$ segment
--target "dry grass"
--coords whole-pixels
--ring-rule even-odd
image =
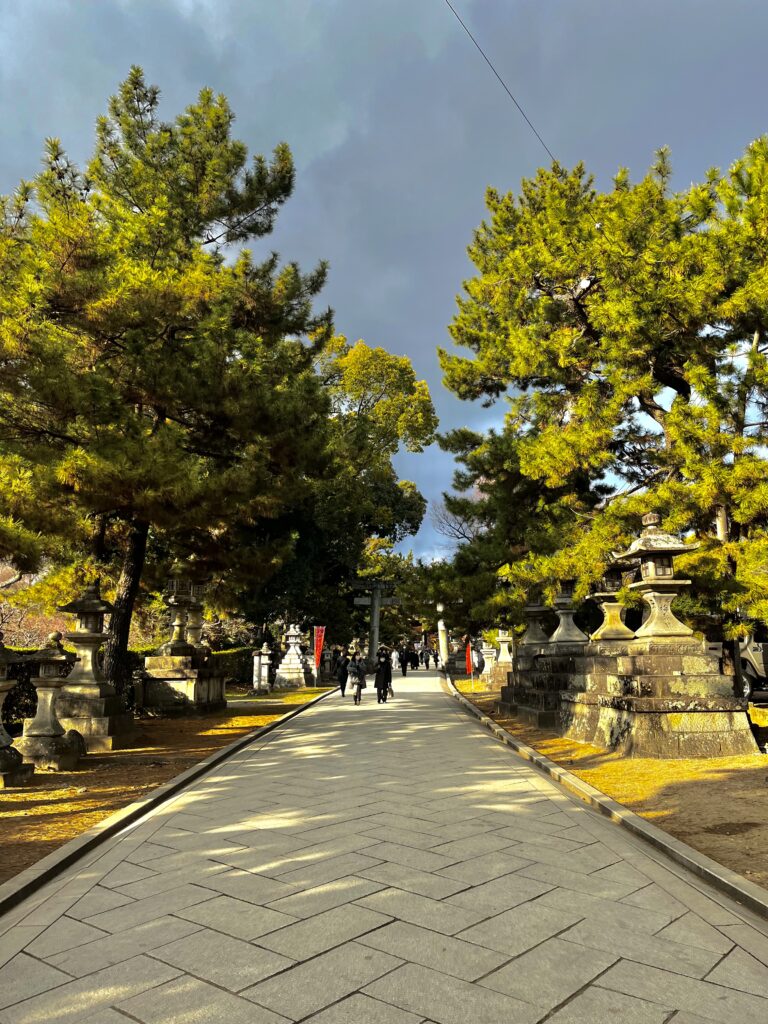
[[[311,688],[266,695],[255,700],[234,694],[227,710],[208,715],[166,719],[150,719],[139,722],[140,745],[129,750],[89,755],[76,771],[63,773],[36,772],[34,787],[23,790],[0,790],[0,819],[2,823],[0,882],[8,879],[124,806],[139,798],[245,734],[272,722],[298,705],[306,703],[328,688]]]
[[[455,685],[481,710],[492,717],[509,733],[571,771],[578,777],[696,849],[768,889],[768,758],[763,754],[709,759],[667,759],[629,758],[558,736],[553,731],[522,725],[514,718],[501,718],[495,711],[499,692],[471,686],[470,680],[458,680]]]

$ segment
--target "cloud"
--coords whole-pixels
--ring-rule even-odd
[[[296,191],[264,246],[308,266],[328,257],[332,272],[326,294],[344,334],[411,355],[419,373],[429,379],[444,425],[484,425],[503,414],[456,401],[441,386],[435,347],[451,344],[446,330],[462,280],[472,273],[464,251],[483,215],[484,186],[513,189],[547,157],[442,0],[23,0],[0,0],[0,99],[4,113],[0,154],[0,192],[36,172],[45,135],[59,135],[77,160],[87,157],[96,117],[132,63],[139,63],[163,91],[164,110],[170,116],[193,99],[204,84],[228,95],[237,116],[236,131],[253,151],[268,152],[283,138],[292,146],[299,171]],[[598,0],[456,0],[457,7],[555,153],[568,165],[583,159],[604,187],[620,164],[641,175],[659,144],[670,144],[679,183],[699,178],[709,164],[728,165],[751,139],[768,129],[763,104],[768,74],[763,52],[768,24],[768,5],[750,0],[683,0],[646,0],[642,5]],[[403,456],[397,465],[435,499],[451,483],[452,459],[432,450],[421,458]],[[442,543],[427,522],[417,541],[418,551],[434,551]]]

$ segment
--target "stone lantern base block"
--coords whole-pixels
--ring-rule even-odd
[[[63,691],[59,694],[56,704],[57,717],[65,729],[75,730],[83,736],[88,752],[101,752],[119,749],[125,749],[135,745],[137,732],[132,713],[126,712],[119,698],[115,695],[92,698]]]
[[[732,676],[722,673],[722,645],[710,644],[693,637],[592,643],[586,648],[582,675],[574,677],[568,690],[562,694],[561,733],[568,738],[585,742],[630,756],[658,758],[686,758],[732,756],[758,753],[758,748],[750,728],[746,702],[734,697]]]
[[[14,748],[9,746],[0,749],[0,789],[23,788],[30,786],[34,780],[34,765],[23,762],[22,755]]]
[[[155,715],[166,715],[214,712],[226,708],[225,677],[216,673],[211,657],[206,654],[194,653],[186,656],[156,655],[145,658],[144,678],[137,691],[137,706]]]
[[[33,765],[37,768],[58,771],[67,771],[75,769],[86,753],[86,747],[82,736],[74,730],[69,730],[65,734],[57,736],[40,736],[24,735],[15,744],[24,761]],[[25,730],[31,725],[33,720],[25,720],[24,726]]]
[[[718,705],[715,701],[708,707],[687,708],[678,701],[643,701],[598,698],[582,694],[566,694],[563,698],[563,730],[565,736],[634,757],[675,759],[749,755],[759,752],[745,712],[739,707]]]
[[[314,685],[314,678],[302,667],[295,672],[289,671],[284,671],[281,665],[276,674],[273,690],[278,690],[297,689]]]
[[[505,678],[499,692],[499,700],[497,706],[497,712],[502,717],[511,717],[517,714],[518,710],[514,676],[514,671],[508,670]]]
[[[514,677],[514,694],[517,706],[517,718],[521,722],[538,728],[559,729],[561,721],[561,700],[564,693],[584,677],[586,642],[562,643],[549,643],[538,646],[531,645],[519,650]]]

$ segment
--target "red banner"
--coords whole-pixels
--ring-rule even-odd
[[[473,666],[472,650],[471,643],[468,642],[466,648],[466,671],[469,676],[473,675],[474,665]]]
[[[325,638],[326,628],[325,626],[314,626],[314,650],[315,668],[319,669],[320,667]]]

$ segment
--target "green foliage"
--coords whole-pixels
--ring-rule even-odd
[[[285,536],[270,536],[255,560],[237,549],[230,538],[276,516],[309,489],[318,444],[323,445],[328,405],[313,367],[314,352],[329,337],[330,314],[313,315],[311,303],[326,278],[323,264],[306,276],[293,263],[281,268],[274,254],[258,264],[246,250],[227,262],[220,246],[267,234],[293,185],[293,169],[288,148],[279,145],[270,162],[259,156],[248,165],[245,147],[230,136],[233,117],[225,99],[207,91],[171,123],[158,119],[158,91],[134,68],[98,125],[95,153],[85,174],[72,165],[56,140],[49,140],[42,174],[5,203],[0,231],[0,477],[16,484],[2,489],[0,549],[21,568],[31,568],[42,557],[63,561],[91,546],[95,559],[113,567],[123,651],[147,536],[151,560],[167,566],[175,555],[196,554],[202,571],[251,571],[284,549]]]
[[[419,529],[427,502],[412,482],[398,480],[391,459],[401,446],[416,453],[434,440],[437,421],[426,382],[417,380],[410,360],[359,342],[351,346],[339,335],[319,355],[315,366],[330,408],[327,447],[318,453],[315,468],[319,475],[304,500],[289,508],[285,522],[295,537],[294,555],[256,597],[257,605],[248,607],[248,616],[258,622],[275,613],[328,625],[329,638],[348,639],[354,633],[364,633],[366,614],[355,610],[350,582],[370,569],[373,550],[391,551],[393,545]]]
[[[475,438],[460,432],[446,439],[466,467],[456,478],[460,489],[480,492],[450,500],[479,524],[479,537],[466,544],[456,562],[485,551],[484,565],[506,577],[518,602],[537,585],[552,593],[558,579],[575,576],[582,597],[599,578],[612,553],[626,546],[646,510],[659,511],[667,528],[702,543],[679,563],[696,584],[685,606],[690,615],[718,612],[728,621],[766,615],[766,590],[760,569],[768,534],[768,294],[765,249],[768,220],[768,139],[761,137],[725,175],[710,170],[704,182],[678,192],[671,189],[668,154],[661,150],[649,173],[635,184],[622,169],[610,190],[600,193],[581,165],[569,172],[557,165],[522,183],[519,195],[487,192],[489,219],[480,226],[468,251],[478,271],[465,286],[450,333],[470,355],[440,354],[447,385],[460,397],[491,402],[503,395],[508,405],[503,432]]]

